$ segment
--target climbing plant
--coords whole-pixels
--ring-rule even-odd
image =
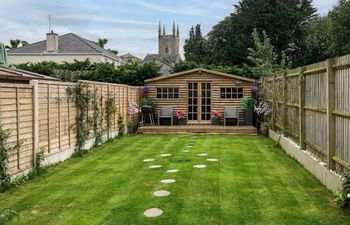
[[[121,116],[119,116],[118,121],[118,134],[119,136],[123,136],[125,132],[125,125],[124,118]]]
[[[103,121],[103,109],[102,111],[103,104],[102,106],[103,101],[102,96],[99,96],[97,95],[98,89],[96,89],[94,94],[92,100],[93,118],[92,116],[93,129],[95,137],[95,141],[94,145],[97,146],[101,144],[102,143],[102,139],[103,133],[104,131],[102,127]]]
[[[45,158],[45,149],[44,147],[40,149],[40,151],[36,153],[35,170],[36,173],[40,174],[43,170],[43,162]]]
[[[92,95],[91,91],[88,89],[88,85],[84,83],[77,83],[75,86],[67,88],[67,93],[71,100],[72,98],[75,103],[77,108],[76,125],[77,135],[76,152],[79,154],[84,153],[83,146],[89,137],[91,124],[91,119],[89,115],[88,111],[91,105],[91,101]]]
[[[115,98],[111,97],[110,97],[106,99],[105,104],[105,112],[106,128],[108,137],[109,139],[109,135],[112,128],[112,120],[113,116],[116,112],[116,105]]]
[[[0,190],[1,192],[6,190],[10,187],[11,183],[10,176],[8,173],[8,168],[7,166],[9,158],[9,154],[7,153],[12,149],[8,146],[7,141],[8,140],[10,133],[10,131],[6,129],[7,130],[2,129],[1,125],[0,128]]]

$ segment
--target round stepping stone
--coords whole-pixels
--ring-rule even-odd
[[[160,216],[163,212],[164,211],[158,208],[149,208],[151,209],[146,209],[148,210],[144,211],[144,216],[147,217],[156,217]]]
[[[166,171],[168,173],[175,173],[179,172],[179,169],[171,169]]]
[[[205,165],[195,165],[192,167],[200,169],[208,167]]]
[[[161,168],[163,166],[159,165],[152,165],[148,167],[152,169],[158,168]]]
[[[157,197],[164,197],[170,195],[170,192],[165,190],[160,190],[153,192],[153,195]]]
[[[142,161],[147,162],[153,162],[155,160],[153,159],[145,159]]]
[[[207,161],[212,162],[216,162],[220,160],[213,158],[212,158],[208,158]]]
[[[200,154],[196,154],[199,156],[207,156],[207,153],[198,153]]]
[[[174,179],[165,179],[161,180],[161,184],[162,183],[168,184],[173,183],[177,181]]]
[[[162,157],[168,157],[172,155],[168,153],[164,154],[159,155]]]
[[[182,150],[182,152],[190,152],[190,150],[184,149],[186,150]]]

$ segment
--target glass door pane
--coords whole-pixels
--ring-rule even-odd
[[[198,83],[188,83],[188,120],[191,121],[196,121],[198,118],[197,113],[198,115]]]
[[[201,120],[203,121],[207,121],[211,120],[211,83],[201,83],[201,89],[202,93],[201,100]]]

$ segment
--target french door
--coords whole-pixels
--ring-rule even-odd
[[[211,117],[211,83],[207,82],[189,82],[188,85],[188,119],[189,123],[210,123]]]

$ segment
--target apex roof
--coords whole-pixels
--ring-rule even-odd
[[[160,80],[170,78],[184,75],[196,72],[201,73],[201,72],[205,72],[211,74],[237,79],[250,82],[255,82],[255,80],[253,79],[248,78],[236,75],[224,73],[216,71],[206,69],[202,68],[197,68],[189,70],[188,70],[177,73],[166,75],[159,76],[154,78],[148,79],[144,81],[146,83]]]
[[[121,61],[120,57],[109,51],[101,47],[94,42],[81,37],[73,33],[69,33],[67,34],[58,36],[58,51],[52,54],[61,54],[59,53],[66,54],[102,54],[113,59],[117,61]],[[8,55],[15,54],[35,54],[48,53],[46,50],[46,40],[34,43],[21,47],[12,49],[8,51]]]

